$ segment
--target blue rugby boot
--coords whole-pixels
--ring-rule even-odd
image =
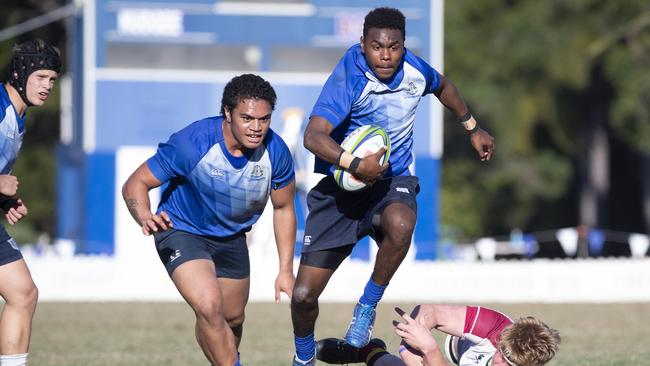
[[[367,345],[371,338],[376,312],[373,306],[358,303],[354,309],[353,316],[345,337],[346,342],[352,346],[357,348],[361,348]]]

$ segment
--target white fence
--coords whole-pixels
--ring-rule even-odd
[[[414,261],[412,251],[394,277],[383,298],[388,301],[500,302],[650,302],[650,258],[507,261],[440,261],[432,262]],[[60,242],[49,248],[49,252],[37,255],[26,247],[24,254],[39,289],[41,301],[179,301],[180,297],[167,275],[154,249],[152,238],[144,236],[130,217],[120,195],[120,187],[130,173],[143,161],[153,153],[154,148],[122,148],[117,153],[115,204],[115,253],[113,257],[91,256],[74,256],[70,243]],[[251,260],[251,301],[266,302],[274,301],[273,285],[278,266],[270,221],[269,213],[265,211],[249,241]],[[346,260],[334,275],[321,298],[322,301],[352,302],[357,300],[372,271],[373,262]],[[152,206],[157,206],[158,192],[151,192]]]
[[[408,260],[402,264],[385,293],[384,301],[471,302],[645,302],[650,301],[650,259],[535,260],[527,261],[465,262],[425,262]],[[26,252],[26,258],[39,289],[41,301],[179,301],[180,297],[154,251],[152,239],[132,245],[142,245],[139,256],[119,257],[87,257],[77,256],[65,258],[57,255],[31,256]],[[357,301],[372,270],[372,262],[346,260],[334,275],[321,298],[325,302],[352,302]],[[272,302],[274,298],[273,285],[278,266],[275,256],[257,255],[253,252],[251,256],[251,302]]]

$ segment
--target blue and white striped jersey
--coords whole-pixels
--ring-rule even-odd
[[[282,139],[270,129],[262,144],[257,149],[248,151],[244,156],[236,157],[230,154],[225,145],[223,133],[221,128],[223,116],[205,118],[193,123],[172,135],[167,142],[159,144],[156,154],[147,161],[148,165],[154,176],[162,182],[170,182],[163,194],[157,212],[167,211],[176,229],[207,236],[225,237],[246,231],[256,222],[263,211],[270,195],[271,189],[279,189],[290,183],[294,178],[294,168],[291,153]]]
[[[391,141],[390,166],[384,176],[410,175],[408,168],[412,161],[413,130],[416,108],[422,96],[434,92],[440,85],[440,74],[423,60],[406,49],[401,65],[391,80],[385,81],[379,80],[367,63],[361,51],[361,46],[358,44],[351,47],[342,58],[326,82],[310,116],[320,116],[328,120],[335,127],[330,135],[339,145],[349,133],[362,125],[377,124],[387,131]],[[315,173],[332,174],[333,169],[332,165],[316,157]]]
[[[18,156],[19,151],[21,147],[25,130],[25,116],[19,116],[16,112],[3,83],[0,88],[0,174],[10,174],[13,168],[14,163]]]

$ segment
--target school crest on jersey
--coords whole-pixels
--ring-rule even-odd
[[[418,94],[418,89],[414,82],[410,81],[408,84],[407,89],[407,93],[412,96],[414,96]]]
[[[263,178],[264,174],[264,170],[260,165],[256,164],[255,164],[251,172],[250,176],[251,178],[258,179]]]

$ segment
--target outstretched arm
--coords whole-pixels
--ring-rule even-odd
[[[422,305],[418,305],[411,311],[411,316],[429,329],[436,329],[445,333],[459,337],[463,336],[467,306],[435,304],[424,304]]]
[[[173,226],[172,223],[166,212],[161,212],[160,215],[156,215],[151,212],[150,201],[148,191],[163,184],[153,175],[146,162],[139,166],[133,174],[127,179],[122,188],[122,192],[123,198],[131,215],[134,219],[142,228],[143,234],[148,235],[160,231],[164,231]]]
[[[470,140],[472,145],[478,153],[481,160],[486,161],[491,159],[494,152],[494,138],[486,131],[480,128],[477,121],[470,113],[460,93],[455,85],[448,79],[440,74],[440,84],[438,88],[434,93],[445,107],[452,112],[470,134]]]
[[[400,348],[400,356],[407,366],[417,365],[434,366],[439,366],[448,365],[441,352],[434,337],[422,319],[418,320],[414,319],[399,308],[395,308],[396,312],[402,316],[402,322],[394,321],[395,333],[401,337],[403,342]]]
[[[273,207],[273,219],[274,233],[278,252],[279,262],[279,272],[275,282],[275,298],[276,304],[280,302],[281,292],[286,293],[291,299],[295,278],[293,272],[293,259],[296,236],[296,220],[294,203],[295,189],[295,180],[289,184],[277,190],[271,190],[271,200]]]
[[[330,122],[324,118],[319,116],[312,116],[305,130],[304,137],[304,146],[310,151],[320,158],[349,171],[365,183],[371,184],[381,178],[388,167],[388,164],[380,165],[379,162],[386,150],[383,148],[373,154],[371,154],[362,159],[356,158],[348,152],[346,152],[329,135],[333,128]],[[354,159],[360,159],[357,163],[353,164]]]

